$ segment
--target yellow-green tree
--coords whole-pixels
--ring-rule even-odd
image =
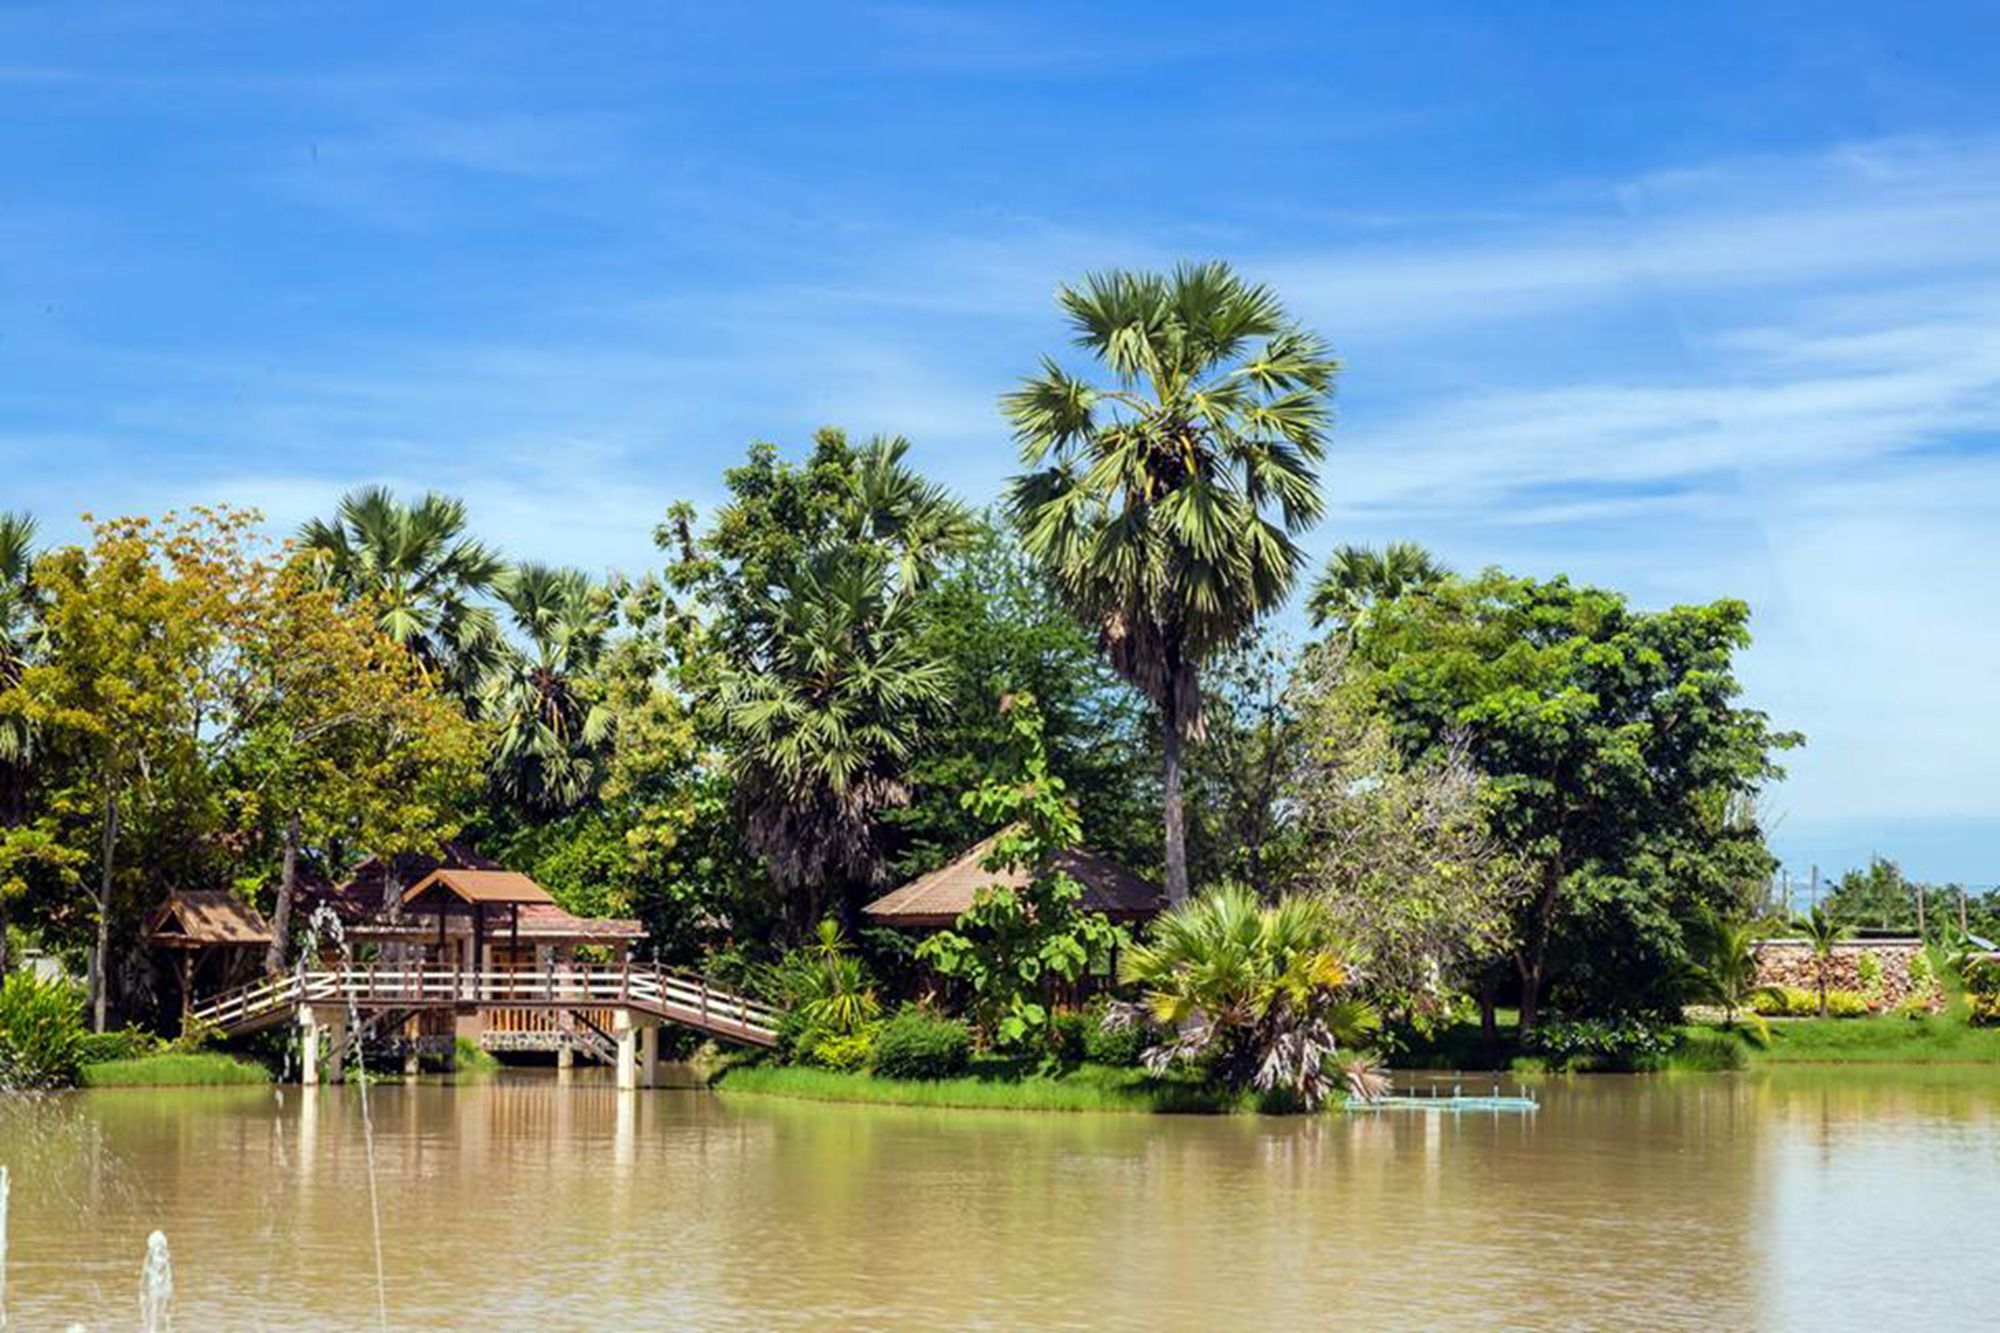
[[[134,806],[186,798],[204,780],[206,747],[215,737],[232,627],[239,621],[248,539],[255,514],[225,510],[195,510],[189,517],[123,518],[93,523],[89,545],[56,550],[36,564],[43,605],[43,650],[20,674],[9,709],[62,744],[75,761],[68,799],[91,804],[97,823],[98,863],[94,898],[95,938],[90,958],[88,993],[93,1024],[102,1031],[110,1009],[109,961],[122,828]]]
[[[273,971],[284,966],[301,856],[309,848],[353,847],[384,855],[427,849],[457,832],[459,805],[480,786],[486,743],[481,732],[426,674],[416,657],[388,635],[369,604],[346,604],[304,562],[249,567],[230,705],[236,735],[228,765],[244,817],[276,828],[281,863],[266,964]]]

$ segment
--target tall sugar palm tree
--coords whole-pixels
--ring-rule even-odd
[[[308,557],[318,561],[325,579],[349,598],[369,601],[377,608],[383,630],[414,653],[428,675],[469,699],[499,648],[496,617],[478,598],[491,589],[505,566],[497,555],[467,535],[464,502],[432,492],[413,504],[401,503],[387,487],[366,487],[343,496],[333,521],[314,519],[302,528],[298,541]]]
[[[590,680],[604,659],[616,614],[611,594],[580,571],[529,563],[500,573],[492,586],[519,641],[502,646],[481,679],[478,697],[480,713],[500,725],[493,762],[494,784],[505,798],[527,808],[554,813],[572,808],[592,794],[598,759],[612,727],[610,710],[590,692]]]
[[[922,649],[914,599],[892,585],[887,552],[865,545],[822,552],[809,559],[770,598],[764,614],[767,627],[754,659],[725,667],[720,691],[723,719],[730,735],[729,768],[745,814],[747,838],[788,898],[800,928],[819,919],[829,887],[877,884],[884,866],[874,839],[877,815],[909,799],[902,773],[926,726],[946,699],[947,668]]]
[[[33,579],[36,522],[26,513],[0,513],[0,695],[19,683],[38,633],[38,600]],[[27,768],[33,757],[34,733],[26,718],[0,714],[0,826],[15,824],[21,818]]]
[[[1435,587],[1452,572],[1421,545],[1411,542],[1394,542],[1379,551],[1358,545],[1343,545],[1331,555],[1309,598],[1308,610],[1315,627],[1330,625],[1343,634],[1355,634],[1376,607],[1406,595]]]
[[[1330,425],[1328,397],[1338,366],[1321,340],[1292,321],[1269,288],[1246,282],[1224,263],[1179,266],[1171,275],[1111,271],[1058,292],[1079,346],[1100,360],[1112,376],[1103,386],[1074,376],[1050,359],[1003,402],[1029,471],[1012,482],[1007,500],[1027,551],[1044,566],[1074,613],[1096,628],[1113,669],[1158,706],[1162,730],[1166,888],[1176,903],[1188,897],[1182,792],[1182,744],[1202,731],[1201,668],[1289,594],[1304,558],[1294,539],[1322,513],[1316,470]]]

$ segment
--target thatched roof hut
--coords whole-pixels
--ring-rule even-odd
[[[978,890],[990,886],[1025,887],[1031,876],[1024,870],[993,871],[983,868],[1001,834],[997,833],[972,846],[953,861],[875,899],[863,908],[863,918],[876,925],[919,930],[948,927],[972,905]],[[1114,921],[1129,922],[1148,920],[1167,906],[1161,889],[1095,852],[1075,848],[1054,858],[1053,868],[1075,878],[1083,888],[1082,906],[1087,910],[1101,912]]]
[[[173,892],[148,915],[142,930],[146,942],[162,948],[192,950],[231,947],[267,947],[271,941],[271,930],[261,913],[226,890],[189,890]]]

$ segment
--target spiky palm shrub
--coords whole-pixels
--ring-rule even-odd
[[[1356,1096],[1371,1096],[1379,1088],[1365,1064],[1344,1070],[1338,1063],[1342,1052],[1379,1027],[1379,1014],[1353,993],[1348,944],[1324,900],[1296,895],[1264,906],[1247,887],[1224,886],[1174,908],[1155,921],[1145,942],[1125,952],[1120,964],[1120,980],[1143,990],[1141,1010],[1158,1035],[1143,1057],[1148,1067],[1159,1073],[1177,1065],[1199,1067],[1229,1087],[1288,1093],[1309,1109],[1321,1105],[1343,1075]]]
[[[1295,540],[1322,512],[1316,470],[1331,423],[1327,399],[1338,365],[1319,338],[1294,323],[1270,288],[1246,282],[1224,263],[1179,266],[1171,275],[1111,271],[1058,292],[1078,343],[1111,371],[1111,384],[1091,384],[1045,358],[1040,372],[1002,400],[1030,472],[1013,480],[1007,501],[1028,553],[1046,568],[1074,615],[1097,630],[1112,668],[1159,708],[1162,729],[1166,890],[1173,903],[1189,894],[1181,787],[1182,741],[1202,734],[1200,669],[1287,597],[1304,557]]]
[[[1757,922],[1728,920],[1711,911],[1692,923],[1689,939],[1691,960],[1685,973],[1686,991],[1693,1002],[1713,1005],[1723,1009],[1725,1029],[1740,1026],[1753,1042],[1761,1045],[1769,1042],[1769,1024],[1751,1008],[1759,996],[1771,994],[1775,988],[1758,983],[1759,967],[1754,945],[1761,932]]]
[[[1797,917],[1794,924],[1808,942],[1815,960],[1815,980],[1820,1018],[1828,1016],[1828,996],[1832,958],[1838,943],[1852,936],[1852,928],[1833,917],[1823,905],[1815,905],[1810,912]]]

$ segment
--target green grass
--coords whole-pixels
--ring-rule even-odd
[[[482,1048],[475,1039],[460,1036],[454,1040],[455,1067],[459,1072],[466,1072],[498,1069],[502,1063],[498,1057]]]
[[[145,1056],[86,1064],[82,1070],[82,1085],[95,1088],[128,1087],[177,1087],[269,1084],[272,1078],[266,1067],[217,1052],[178,1053],[164,1052]]]
[[[1752,1064],[2000,1064],[2000,1028],[1975,1028],[1950,1014],[1914,1019],[1892,1016],[1857,1019],[1805,1019],[1773,1022],[1770,1048],[1751,1052]]]
[[[1213,1113],[1242,1109],[1242,1098],[1190,1084],[1156,1080],[1141,1070],[1086,1065],[1061,1077],[968,1077],[931,1081],[889,1080],[862,1073],[840,1073],[798,1066],[738,1065],[719,1074],[716,1086],[724,1092],[787,1097],[808,1100],[926,1107],[1066,1112]]]

